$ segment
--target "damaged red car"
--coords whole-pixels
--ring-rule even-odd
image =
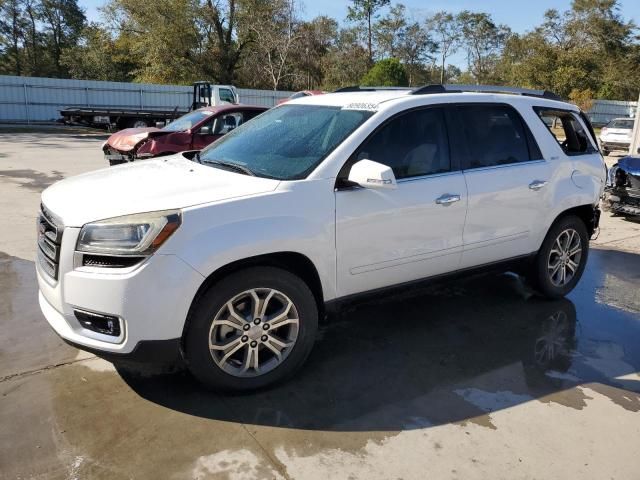
[[[102,145],[105,158],[111,166],[132,161],[173,154],[189,150],[201,150],[225,134],[267,110],[267,107],[240,105],[224,105],[213,107],[205,107],[188,113],[170,123],[162,128],[128,128],[115,133]]]

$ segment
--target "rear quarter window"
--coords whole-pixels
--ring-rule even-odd
[[[572,111],[542,107],[534,107],[534,110],[549,132],[555,139],[566,155],[571,156],[589,154],[596,152],[596,150],[589,139],[589,135],[585,130],[579,120],[578,114]]]

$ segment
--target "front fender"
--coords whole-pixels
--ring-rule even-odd
[[[314,202],[303,205],[290,198],[290,192],[278,192],[210,206],[185,210],[183,214],[183,224],[175,238],[170,240],[168,248],[205,277],[228,264],[252,257],[274,253],[292,252],[304,255],[313,263],[319,275],[325,300],[335,299],[335,247],[333,193],[330,189],[325,199],[314,197]]]

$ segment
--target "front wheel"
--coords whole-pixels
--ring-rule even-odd
[[[197,301],[185,339],[185,356],[190,370],[199,381],[211,388],[239,391],[253,390],[273,384],[293,374],[305,361],[313,346],[317,329],[318,311],[314,296],[303,280],[287,271],[271,267],[256,267],[234,273],[214,285]]]
[[[575,216],[566,216],[555,222],[550,229],[540,249],[537,253],[530,278],[539,292],[549,298],[559,298],[565,296],[576,286],[584,271],[588,257],[589,239],[585,224],[581,219]]]

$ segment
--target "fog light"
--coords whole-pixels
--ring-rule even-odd
[[[101,334],[117,337],[120,336],[121,330],[120,325],[120,321],[117,317],[113,316],[78,310],[74,310],[74,314],[77,319],[84,328]]]

